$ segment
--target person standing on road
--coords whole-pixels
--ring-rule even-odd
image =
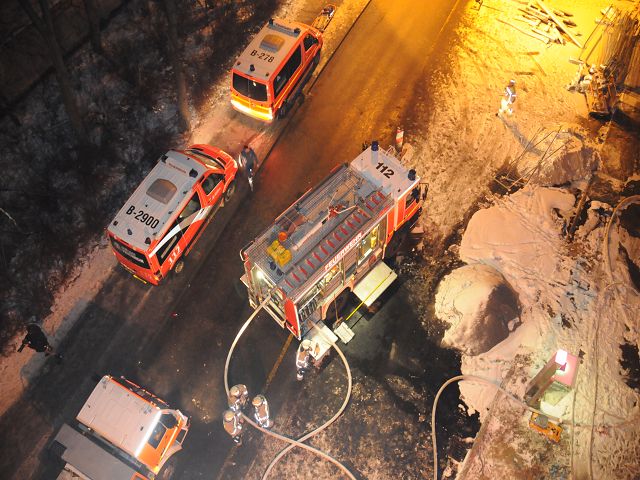
[[[505,88],[504,96],[501,100],[501,107],[496,115],[496,116],[500,116],[504,113],[513,114],[513,110],[511,106],[515,103],[516,99],[516,88],[515,86],[516,82],[512,79]]]
[[[243,407],[247,404],[249,395],[247,388],[244,384],[238,384],[231,387],[229,391],[228,400],[229,409],[235,412],[241,411]]]
[[[240,446],[242,443],[242,436],[244,425],[244,419],[240,411],[235,412],[231,410],[225,410],[223,414],[223,426],[225,430],[231,437],[236,445]]]
[[[267,400],[263,395],[258,395],[253,398],[252,403],[253,408],[254,406],[254,417],[257,423],[263,428],[267,429],[273,426],[273,421],[270,419],[269,408]]]
[[[239,156],[239,162],[242,168],[244,168],[251,189],[253,192],[253,174],[258,162],[257,156],[252,148],[245,144]]]
[[[20,352],[27,346],[37,352],[41,353],[45,353],[45,356],[55,355],[58,363],[61,363],[63,356],[59,353],[55,353],[42,329],[36,323],[31,323],[27,325],[27,333],[21,344],[17,351]]]
[[[311,343],[309,339],[304,339],[299,345],[296,357],[297,380],[302,381],[306,372],[311,364]]]

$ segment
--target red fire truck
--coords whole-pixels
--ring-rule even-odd
[[[414,170],[407,170],[393,154],[379,149],[376,141],[350,163],[337,166],[323,182],[308,191],[275,220],[273,224],[240,252],[245,270],[242,280],[248,289],[250,305],[255,308],[269,296],[265,309],[281,327],[285,327],[299,339],[309,338],[316,344],[315,357],[320,358],[331,346],[324,338],[338,339],[326,325],[336,320],[340,306],[351,291],[367,306],[371,305],[396,278],[396,274],[382,261],[404,231],[408,231],[417,220],[426,194]]]

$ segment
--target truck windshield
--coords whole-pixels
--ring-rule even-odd
[[[255,101],[267,101],[267,88],[265,84],[257,82],[236,73],[233,73],[232,81],[233,87],[238,93]]]
[[[148,440],[148,444],[152,446],[155,450],[159,445],[166,432],[167,428],[159,421],[156,425],[151,434]]]
[[[123,256],[135,264],[143,268],[147,269],[149,268],[149,264],[145,255],[132,249],[110,236],[109,238],[114,249]]]
[[[169,413],[163,413],[160,418],[158,422],[154,428],[149,438],[148,443],[150,445],[154,448],[158,448],[161,442],[164,437],[167,430],[175,428],[178,422],[176,418],[173,414]]]

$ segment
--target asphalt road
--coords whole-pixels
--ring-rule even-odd
[[[251,469],[261,448],[261,438],[255,435],[239,453],[221,427],[220,414],[226,407],[222,375],[227,350],[237,331],[250,313],[243,285],[238,282],[243,270],[237,251],[260,232],[300,194],[323,178],[335,165],[351,160],[360,150],[362,142],[377,138],[383,146],[392,143],[396,125],[408,123],[415,91],[422,87],[428,62],[441,61],[436,54],[439,35],[456,2],[452,0],[429,2],[404,0],[372,1],[318,78],[303,104],[294,112],[259,173],[253,195],[241,188],[231,203],[221,210],[189,257],[184,272],[158,288],[140,284],[119,268],[86,310],[62,346],[67,356],[61,368],[49,363],[38,380],[0,422],[1,443],[14,445],[11,457],[3,454],[0,464],[1,478],[53,478],[60,465],[45,454],[47,441],[63,422],[71,422],[95,384],[94,375],[121,374],[143,385],[193,417],[192,427],[183,450],[168,468],[175,478],[254,478]],[[423,332],[402,275],[377,314],[357,315],[356,339],[345,349],[352,359],[356,380],[391,393],[402,421],[417,427],[406,441],[410,447],[427,436],[427,426],[414,419],[424,411],[406,400],[390,385],[389,375],[407,380],[425,405],[443,380],[458,369],[456,355],[440,350]],[[285,351],[288,334],[265,315],[259,317],[240,343],[231,371],[232,382],[246,383],[252,394],[267,390],[277,421],[305,414],[296,410],[301,388],[293,373],[293,353],[297,342]],[[325,385],[345,381],[336,359],[319,374]],[[367,475],[366,459],[360,459],[357,446],[341,455],[363,476]],[[421,470],[410,465],[415,459],[408,457],[400,463],[408,479]],[[321,388],[314,390],[308,382],[309,401],[327,403]],[[451,423],[455,423],[455,395],[449,401]],[[352,430],[353,442],[370,432]],[[233,118],[251,130],[253,120]],[[311,11],[318,11],[321,2],[309,2]],[[282,352],[284,356],[280,369],[273,368]],[[274,382],[267,386],[265,381],[271,372]]]

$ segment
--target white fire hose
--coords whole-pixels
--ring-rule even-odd
[[[499,385],[493,382],[492,380],[474,375],[458,375],[447,380],[440,388],[435,396],[432,409],[431,432],[433,447],[433,480],[437,480],[438,476],[437,471],[437,452],[436,429],[436,422],[435,422],[437,403],[441,394],[448,385],[457,381],[476,381],[490,385],[498,389],[509,398],[522,405],[531,411],[548,418],[559,424],[562,423],[562,419],[556,418],[530,406],[523,401],[512,394]]]
[[[267,479],[270,472],[277,462],[294,447],[299,447],[309,451],[332,463],[337,467],[351,480],[356,480],[354,475],[344,465],[334,458],[318,449],[308,445],[303,442],[325,429],[335,421],[343,412],[347,405],[351,395],[352,387],[352,375],[347,361],[342,351],[338,348],[336,344],[329,339],[327,339],[337,351],[345,366],[348,379],[348,385],[347,394],[343,403],[340,408],[332,418],[317,428],[305,434],[297,440],[285,436],[262,427],[255,422],[248,416],[241,412],[241,414],[245,421],[258,430],[265,434],[285,442],[289,443],[271,462],[263,475],[263,480]],[[240,329],[233,342],[229,350],[225,364],[224,373],[224,382],[226,394],[229,395],[228,371],[231,357],[238,341],[246,329],[253,320],[257,314],[266,304],[270,299],[270,293],[250,316]]]

